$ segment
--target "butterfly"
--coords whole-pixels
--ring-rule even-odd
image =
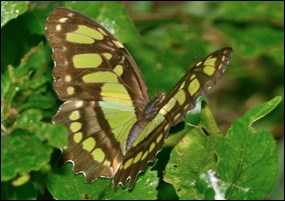
[[[52,73],[55,80],[54,88],[63,103],[53,118],[53,123],[65,125],[68,131],[68,145],[64,150],[64,160],[73,162],[75,173],[83,172],[87,182],[92,182],[101,177],[112,178],[114,190],[120,185],[126,186],[128,180],[128,188],[133,188],[138,174],[144,170],[149,162],[154,161],[158,152],[162,149],[170,128],[183,120],[188,111],[194,108],[198,97],[202,96],[210,88],[216,83],[217,79],[221,77],[228,65],[232,54],[232,48],[224,48],[214,52],[197,63],[176,85],[167,96],[164,92],[158,93],[154,98],[150,99],[145,83],[137,65],[127,49],[111,33],[98,23],[79,13],[65,8],[55,8],[46,20],[45,34],[53,51],[52,55],[55,65]]]

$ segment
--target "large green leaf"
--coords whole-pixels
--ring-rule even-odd
[[[275,140],[270,132],[263,130],[257,130],[252,127],[252,123],[263,117],[275,108],[281,100],[281,97],[277,97],[265,103],[264,103],[249,111],[242,117],[234,122],[228,131],[226,136],[222,138],[218,141],[216,146],[218,158],[218,163],[215,169],[217,173],[217,178],[220,179],[219,186],[223,191],[224,197],[226,199],[242,200],[249,199],[258,199],[256,200],[264,199],[273,189],[276,179],[278,171],[278,166],[276,146]]]

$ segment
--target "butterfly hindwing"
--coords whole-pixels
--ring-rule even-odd
[[[85,173],[87,182],[92,182],[101,176],[105,177],[112,178],[123,160],[123,153],[120,144],[113,134],[112,130],[109,126],[108,121],[104,118],[104,114],[101,108],[96,101],[66,101],[60,108],[58,113],[54,116],[53,120],[54,122],[63,124],[67,127],[69,135],[68,136],[68,145],[66,149],[64,149],[64,161],[72,161],[74,165],[74,171],[75,173],[83,171]]]

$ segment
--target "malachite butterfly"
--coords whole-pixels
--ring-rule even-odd
[[[232,48],[224,48],[213,53],[197,63],[176,85],[167,96],[163,91],[152,99],[148,95],[147,88],[140,72],[134,60],[125,47],[108,31],[101,25],[77,12],[63,8],[55,8],[47,19],[45,34],[53,50],[52,57],[56,64],[52,74],[55,79],[54,88],[63,103],[52,121],[57,124],[64,124],[68,130],[68,145],[64,150],[64,161],[72,161],[75,173],[83,172],[87,182],[93,182],[99,177],[113,178],[113,188],[117,188],[119,184],[125,186],[129,179],[128,187],[133,188],[138,174],[144,170],[149,162],[154,161],[157,154],[162,148],[170,127],[183,120],[188,111],[194,108],[198,97],[204,95],[206,91],[216,83],[217,79],[221,77],[229,63],[232,52]]]

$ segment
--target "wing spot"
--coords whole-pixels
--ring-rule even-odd
[[[165,115],[175,107],[176,102],[177,102],[175,98],[171,98],[168,102],[168,103],[163,106],[163,107],[159,112],[160,114]]]
[[[177,122],[177,121],[181,116],[179,112],[174,118],[174,121]]]
[[[74,15],[74,13],[69,13],[68,15],[69,17],[73,17]]]
[[[181,105],[185,102],[186,98],[186,94],[185,94],[184,90],[179,90],[181,91],[178,91],[174,97],[175,97],[175,98],[179,103]]]
[[[98,31],[102,33],[103,35],[107,36],[106,32],[102,29],[100,28],[98,28]]]
[[[192,74],[190,78],[190,80],[192,80],[196,78],[196,75],[194,74]]]
[[[67,18],[60,18],[58,21],[62,23],[64,23],[69,19]]]
[[[166,124],[164,127],[164,131],[168,131],[169,127],[169,124]]]
[[[141,159],[142,160],[144,160],[147,156],[149,152],[147,150],[143,155]]]
[[[82,142],[83,149],[89,152],[94,149],[94,148],[96,144],[95,139],[92,137],[90,137],[86,139]]]
[[[56,31],[61,31],[61,27],[62,28],[60,24],[59,24],[57,25],[56,26]]]
[[[92,44],[96,41],[94,40],[103,40],[104,38],[103,34],[102,34],[98,31],[94,29],[84,25],[78,25],[78,27],[75,31],[67,33],[66,36],[66,40],[70,42],[82,44]]]
[[[97,148],[92,152],[93,159],[99,162],[100,163],[102,163],[103,162],[105,158],[105,153],[101,150],[103,149]]]
[[[78,108],[82,107],[84,103],[83,101],[76,101],[75,103],[75,107]]]
[[[67,87],[67,94],[70,95],[74,94],[74,87]]]
[[[211,76],[214,74],[215,70],[216,69],[212,66],[208,65],[203,67],[203,71],[206,75]]]
[[[157,137],[156,142],[158,144],[160,142],[163,136],[163,134],[161,134]]]
[[[152,152],[155,147],[155,143],[154,142],[150,145],[149,152]]]
[[[73,43],[84,44],[92,44],[96,41],[94,39],[84,35],[77,34],[73,32],[71,33],[67,33],[66,36],[66,40]]]
[[[123,85],[116,83],[105,83],[101,88],[101,92],[102,100],[106,101],[107,102],[119,103],[125,105],[132,106],[132,101],[126,89]]]
[[[70,75],[66,75],[65,78],[65,82],[70,82],[72,78],[71,77]]]
[[[120,65],[116,65],[115,69],[114,67],[114,73],[115,71],[117,75],[121,76],[123,73],[123,66],[119,64]]]
[[[202,61],[201,61],[197,63],[196,66],[197,66],[201,65]]]
[[[133,162],[133,158],[131,158],[124,164],[123,169],[127,169],[132,163]]]
[[[179,89],[180,91],[185,85],[185,81],[183,81],[180,86]]]
[[[209,58],[204,61],[204,65],[207,66],[215,66],[215,62],[217,61],[217,58],[213,57],[215,58]]]
[[[75,133],[81,129],[82,125],[80,122],[74,122],[70,124],[70,130],[74,133]]]
[[[112,73],[113,72],[108,72],[102,71],[104,72],[99,72],[91,73],[86,75],[82,78],[84,82],[89,83],[108,82],[106,81],[113,83],[118,83],[118,80],[116,74]]]
[[[191,81],[188,88],[189,91],[191,96],[193,96],[200,88],[200,84],[198,80],[199,79],[195,79]]]
[[[136,163],[141,159],[143,152],[138,152],[140,153],[135,156],[137,157],[135,157],[133,162]]]
[[[69,119],[72,121],[78,120],[80,118],[80,114],[78,110],[77,110],[75,111],[74,111],[70,114]]]
[[[105,160],[103,163],[103,165],[110,168],[111,166],[111,162],[109,160]]]
[[[110,53],[103,53],[103,56],[108,60],[110,60],[112,58],[112,54]]]
[[[86,53],[84,54],[78,54],[74,55],[73,60],[72,58],[73,62],[75,68],[95,68],[99,66],[102,62],[102,59],[100,55],[99,54],[91,53]]]
[[[124,47],[119,41],[115,40],[113,40],[113,43],[119,48],[124,48]]]
[[[83,133],[82,132],[78,132],[74,134],[73,139],[75,143],[79,143],[82,139],[83,137]]]

